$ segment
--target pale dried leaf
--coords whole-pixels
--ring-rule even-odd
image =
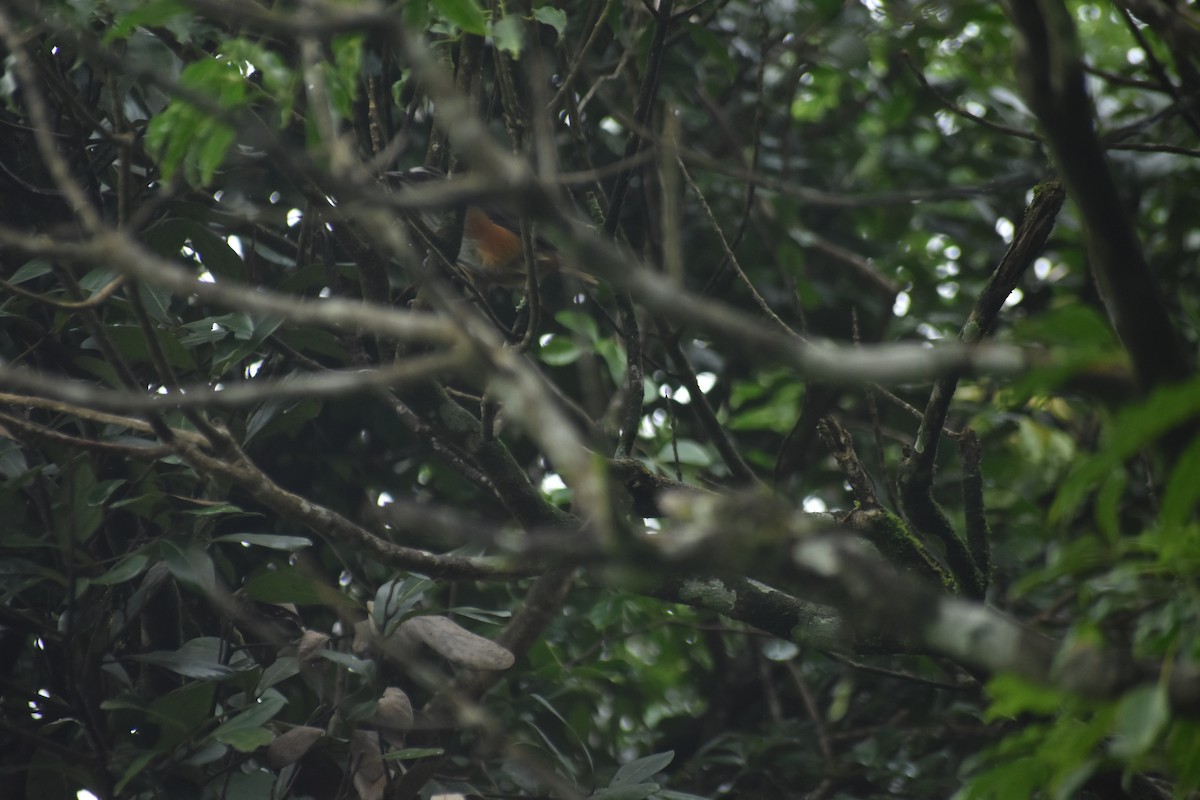
[[[308,663],[318,658],[319,651],[327,645],[332,638],[328,635],[318,631],[305,630],[297,645],[297,658],[300,663]]]
[[[300,759],[325,732],[322,728],[307,726],[297,726],[276,737],[268,747],[266,756],[268,765],[275,770],[294,763]]]
[[[515,663],[512,653],[494,642],[469,631],[447,617],[432,615],[411,618],[402,623],[397,630],[398,635],[417,639],[451,662],[471,669],[492,671],[508,669]]]
[[[350,765],[353,770],[353,784],[361,800],[382,800],[387,782],[387,774],[382,760],[378,735],[373,732],[355,730],[350,737]]]
[[[354,635],[351,647],[352,653],[361,658],[368,657],[375,648],[375,641],[376,637],[369,620],[365,619],[354,624]]]
[[[369,721],[379,727],[404,731],[411,729],[414,719],[414,714],[410,699],[405,692],[396,687],[387,687],[380,698],[376,710]]]

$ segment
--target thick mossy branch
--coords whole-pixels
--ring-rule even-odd
[[[946,587],[952,591],[974,598],[982,598],[984,591],[983,579],[965,543],[954,529],[949,519],[927,488],[904,478],[903,473],[900,483],[900,498],[903,511],[913,527],[923,535],[940,542],[944,549],[944,558],[950,572],[952,585]]]
[[[927,582],[951,592],[958,592],[958,584],[954,577],[929,551],[927,547],[897,515],[880,508],[855,512],[846,519],[846,523],[873,545],[895,568],[902,572],[912,572]]]
[[[677,481],[652,471],[641,461],[635,458],[613,458],[608,461],[610,475],[625,488],[631,500],[634,513],[643,518],[658,518],[666,515],[659,502],[660,495],[665,492],[693,493],[706,495],[711,493],[706,490]]]
[[[869,475],[854,450],[852,437],[833,416],[826,416],[817,425],[822,439],[835,458],[856,498],[858,509],[843,520],[867,540],[900,571],[912,572],[929,582],[952,592],[958,592],[960,582],[931,554],[923,541],[897,516],[884,510],[878,501]]]

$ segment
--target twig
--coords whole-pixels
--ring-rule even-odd
[[[750,293],[756,303],[771,320],[788,334],[799,339],[803,339],[781,319],[775,313],[754,286],[736,258],[711,208],[681,159],[678,162],[682,174],[689,187],[697,197],[709,220],[711,226],[717,235],[725,255],[726,260],[733,268]]]
[[[605,0],[605,5],[597,16],[585,42],[578,52],[557,92],[545,108],[547,113],[553,114],[559,107],[571,89],[575,79],[580,71],[588,53],[597,40],[601,32],[607,25],[609,14],[615,0]]]
[[[27,53],[8,15],[0,9],[0,35],[11,55],[15,72],[20,83],[25,105],[31,119],[34,137],[47,168],[59,192],[67,199],[81,222],[88,231],[96,233],[104,229],[103,221],[72,175],[70,168],[58,150],[58,144],[53,140],[52,131],[45,99],[31,69]]]
[[[663,318],[656,318],[655,323],[666,352],[682,378],[691,399],[691,404],[697,417],[735,478],[744,482],[759,483],[758,478],[742,457],[738,448],[720,422],[699,385],[695,371],[679,343],[680,334],[671,330]]]
[[[992,122],[971,112],[956,103],[930,84],[925,76],[915,63],[911,54],[906,50],[902,50],[900,54],[906,64],[923,87],[932,94],[945,106],[955,114],[992,130],[1011,136],[1031,141],[1041,142],[1041,137],[1035,133],[1018,129]]]
[[[618,457],[630,456],[633,451],[641,418],[643,395],[643,372],[640,328],[631,296],[625,287],[617,286],[616,302],[627,355],[626,382],[620,435],[615,454]],[[672,0],[662,0],[655,14],[656,25],[633,117],[640,127],[645,127],[651,113],[657,92],[662,62],[665,54],[665,42],[671,23]],[[633,169],[627,169],[618,174],[606,213],[603,231],[607,238],[613,239],[619,225],[626,194],[633,175]],[[625,147],[624,158],[632,158],[644,145],[646,139],[635,131],[631,131]]]
[[[833,416],[826,416],[818,424],[818,431],[827,448],[831,451],[854,495],[859,507],[867,510],[881,508],[870,477],[854,450],[853,441],[850,435]]]
[[[43,236],[29,236],[10,229],[0,228],[0,243],[34,254],[54,257],[82,264],[106,263],[114,265],[126,275],[168,289],[184,296],[193,295],[226,307],[252,313],[280,315],[294,322],[322,324],[338,328],[367,331],[404,340],[422,340],[452,344],[461,340],[461,334],[446,320],[431,314],[415,312],[400,312],[391,307],[336,299],[308,300],[258,290],[252,291],[234,281],[204,282],[180,266],[149,251],[139,243],[119,232],[105,232],[88,241],[77,243],[62,243]]]
[[[462,369],[466,362],[460,353],[450,352],[415,357],[378,370],[341,370],[303,376],[292,376],[279,380],[239,382],[217,390],[207,385],[181,387],[165,394],[150,394],[127,390],[104,390],[86,382],[55,378],[18,366],[10,365],[0,366],[0,374],[7,387],[33,393],[43,398],[103,411],[165,411],[169,409],[231,408],[268,400],[337,396],[361,392],[377,388],[424,381]]]
[[[954,684],[927,678],[907,672],[880,667],[862,663],[844,655],[832,652],[825,652],[824,655],[833,660],[858,670],[897,679],[929,686],[936,688],[959,692],[975,692],[975,687],[970,684]]]
[[[793,684],[797,687],[806,710],[817,731],[818,744],[827,765],[832,765],[834,761],[834,754],[832,744],[824,720],[824,716],[817,707],[811,689],[794,660],[790,660],[784,663]]]
[[[78,301],[68,301],[58,300],[44,295],[29,291],[0,278],[0,287],[18,295],[52,307],[67,310],[79,310],[97,307],[103,303],[128,280],[123,276],[118,276],[102,287],[86,299]]]

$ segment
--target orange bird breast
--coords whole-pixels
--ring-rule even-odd
[[[467,212],[464,224],[464,237],[469,245],[478,267],[483,273],[521,271],[522,247],[520,237],[506,228],[495,223],[481,210],[471,207]]]

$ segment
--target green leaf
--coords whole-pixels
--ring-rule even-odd
[[[71,757],[65,752],[61,754],[46,747],[39,746],[30,755],[27,762],[20,764],[20,774],[9,780],[8,785],[16,789],[14,796],[34,800],[76,800],[79,787],[84,785],[99,786],[106,782],[89,773],[85,760]],[[53,724],[44,727],[52,728]]]
[[[1064,696],[1061,691],[1035,684],[1011,674],[1000,674],[987,683],[987,689],[993,700],[984,715],[984,720],[989,722],[1001,719],[1015,718],[1025,713],[1053,715],[1062,709]]]
[[[298,674],[300,669],[299,662],[295,656],[285,656],[276,659],[272,664],[264,669],[256,688],[259,693]]]
[[[598,791],[589,796],[589,800],[644,800],[659,790],[660,786],[656,783],[639,783],[616,786],[612,786]]]
[[[175,217],[161,221],[142,234],[147,246],[163,257],[172,258],[177,257],[186,244],[197,254],[201,263],[215,276],[244,280],[246,276],[245,264],[224,238],[217,235],[201,220],[182,217]]]
[[[329,73],[330,93],[335,109],[342,119],[351,117],[353,113],[353,104],[357,97],[362,69],[365,37],[361,34],[344,34],[333,37],[331,45],[333,56],[333,70]]]
[[[119,275],[118,271],[108,268],[97,268],[90,271],[79,280],[80,287],[85,293],[89,297],[104,288],[110,285]]]
[[[236,339],[242,341],[250,341],[253,337],[256,325],[255,319],[247,314],[238,312],[212,318],[220,325],[226,327],[231,331]]]
[[[578,311],[567,310],[556,313],[554,319],[565,328],[583,337],[588,341],[594,343],[600,338],[598,325],[592,317]]]
[[[1110,542],[1116,542],[1120,535],[1120,505],[1127,483],[1126,472],[1117,470],[1111,473],[1106,477],[1101,485],[1096,499],[1094,516],[1098,527],[1104,534]]]
[[[151,350],[145,334],[139,325],[110,325],[106,327],[106,335],[120,355],[129,361],[136,363],[152,363]],[[159,328],[154,333],[169,364],[174,368],[191,371],[196,369],[196,364],[189,350],[184,347],[173,331]],[[89,349],[100,349],[94,338],[88,337],[80,346]]]
[[[373,618],[377,628],[381,631],[385,637],[390,635],[408,612],[420,601],[426,591],[434,585],[432,581],[419,576],[408,576],[387,582],[380,586],[375,595],[373,607]]]
[[[210,184],[217,170],[222,164],[228,151],[235,139],[235,133],[232,128],[221,125],[214,125],[208,136],[197,139],[197,145],[193,151],[200,177],[200,184],[205,185]]]
[[[539,358],[545,363],[551,366],[564,366],[574,362],[585,353],[578,343],[567,337],[551,335],[548,339],[541,344],[539,351]]]
[[[519,59],[524,43],[524,28],[523,21],[519,16],[508,14],[490,25],[490,33],[495,44],[499,49],[510,54],[515,59]]]
[[[274,718],[287,702],[283,696],[273,691],[223,723],[213,732],[212,738],[246,753],[271,742],[273,735],[261,726]]]
[[[244,545],[260,546],[265,548],[289,552],[312,546],[312,541],[306,537],[269,534],[261,534],[248,533],[244,534],[227,534],[214,538],[212,542],[233,542]]]
[[[1083,303],[1071,302],[1040,315],[1018,319],[1013,326],[1014,338],[1018,341],[1042,346],[1055,345],[1076,349],[1110,350],[1119,346],[1110,324],[1097,310]]]
[[[269,401],[256,410],[246,422],[245,441],[248,442],[256,438],[267,438],[273,435],[290,432],[316,417],[322,409],[322,402],[315,398],[307,398],[299,401],[284,403]]]
[[[467,33],[482,36],[487,33],[487,18],[484,12],[474,0],[431,0],[431,5],[442,17]]]
[[[382,760],[390,760],[397,761],[412,760],[440,756],[446,752],[441,748],[429,747],[431,748],[408,748],[387,753],[382,756]]]
[[[796,406],[789,402],[773,402],[766,405],[737,414],[731,418],[728,427],[732,430],[766,430],[784,434],[795,424],[796,414]]]
[[[325,585],[308,573],[293,567],[287,567],[258,575],[245,584],[243,590],[246,595],[261,602],[272,603],[294,603],[298,605],[345,605],[350,602],[346,596],[335,588]]]
[[[78,459],[71,462],[66,478],[65,504],[60,500],[60,514],[54,519],[60,534],[64,539],[69,533],[79,542],[87,542],[103,522],[105,513],[102,508],[90,502],[98,486],[92,466],[87,460]]]
[[[704,55],[713,62],[721,67],[731,80],[736,74],[738,66],[731,55],[731,51],[725,40],[708,27],[690,22],[685,22],[682,27],[687,31],[691,39],[704,50]]]
[[[76,355],[72,361],[73,365],[95,376],[111,387],[117,387],[122,385],[120,379],[110,364],[103,360],[86,356]]]
[[[183,585],[206,596],[215,588],[215,568],[209,555],[206,551],[193,543],[180,544],[164,539],[159,545],[161,555],[173,576]]]
[[[0,438],[0,476],[7,480],[12,480],[29,472],[28,462],[22,449],[16,442],[6,438]]]
[[[203,224],[192,223],[186,228],[189,242],[199,257],[202,264],[216,277],[226,277],[242,280],[246,279],[246,267],[244,261],[230,245],[226,239],[219,236]]]
[[[566,27],[568,21],[566,13],[560,9],[546,5],[533,10],[532,14],[534,19],[538,22],[550,26],[555,29],[560,40]]]
[[[182,330],[186,332],[180,341],[183,345],[190,348],[213,343],[227,338],[230,334],[229,330],[214,323],[213,318],[206,318],[180,326]]]
[[[660,772],[670,764],[674,757],[674,751],[667,751],[651,755],[628,762],[620,767],[609,784],[610,788],[640,783],[644,780]]]
[[[1200,722],[1180,719],[1174,722],[1167,737],[1166,746],[1167,759],[1178,780],[1176,787],[1176,796],[1186,796],[1200,787],[1200,758],[1195,757],[1200,750]]]
[[[713,464],[713,458],[709,451],[702,445],[694,441],[684,439],[677,442],[675,446],[668,442],[659,451],[657,458],[660,463],[675,463],[677,451],[679,463],[694,466],[705,467]]]
[[[151,561],[148,555],[141,553],[135,553],[127,556],[102,575],[91,580],[93,584],[104,585],[114,585],[123,583],[141,574]]]
[[[226,651],[221,641],[212,637],[201,637],[187,641],[176,651],[158,651],[128,656],[130,660],[151,664],[187,677],[203,680],[225,680],[244,670],[220,662]]]
[[[159,725],[160,735],[158,746],[162,748],[171,747],[193,736],[209,722],[216,685],[209,681],[195,681],[155,699],[145,711],[148,717]]]
[[[1167,432],[1200,413],[1200,377],[1186,382],[1161,388],[1145,401],[1127,408],[1117,415],[1110,427],[1110,438],[1098,453],[1080,463],[1064,482],[1050,510],[1050,518],[1055,521],[1064,519],[1075,511],[1089,493],[1105,478],[1141,449],[1156,440]]]
[[[117,16],[103,38],[101,43],[108,45],[117,40],[125,37],[137,27],[161,27],[173,17],[189,11],[180,0],[152,0],[136,6],[131,11]]]
[[[150,317],[156,322],[165,325],[173,325],[177,322],[170,313],[170,307],[173,295],[169,290],[140,281],[137,285],[138,296]]]
[[[1156,743],[1170,721],[1170,707],[1164,688],[1157,683],[1137,687],[1125,694],[1117,705],[1113,736],[1109,746],[1110,752],[1119,758],[1130,759],[1145,754]]]
[[[450,613],[488,624],[497,624],[512,617],[512,612],[506,609],[486,609],[469,606],[454,606],[446,611]]]
[[[1162,499],[1159,515],[1160,525],[1168,532],[1181,529],[1190,518],[1200,495],[1200,436],[1191,442],[1175,464]]]
[[[375,668],[373,662],[350,654],[324,648],[317,652],[320,657],[338,664],[352,673],[369,677],[374,676]]]
[[[123,479],[114,479],[105,481],[97,482],[88,493],[86,500],[88,505],[92,507],[103,507],[115,491],[126,483],[127,481]]]
[[[189,515],[199,517],[217,516],[234,514],[238,515],[257,516],[262,516],[248,512],[235,505],[227,503],[209,503],[198,509],[192,509],[185,512]]]
[[[1090,779],[1100,765],[1100,758],[1090,757],[1082,760],[1072,768],[1064,770],[1056,776],[1052,784],[1053,791],[1051,797],[1055,800],[1072,800],[1080,796],[1080,791],[1085,783]]]
[[[248,338],[225,352],[219,353],[214,359],[214,364],[213,368],[216,375],[222,375],[236,365],[240,365],[243,360],[258,354],[261,343],[275,331],[283,323],[283,317],[272,315],[260,318],[251,318],[254,327]]]
[[[531,693],[530,697],[541,705],[562,724],[562,730],[569,735],[586,758],[588,772],[594,772],[595,768],[590,749],[585,741],[581,738],[572,724],[548,699],[537,693]],[[560,753],[560,749],[553,743],[552,739],[539,728],[535,726],[535,730],[554,751],[557,757],[569,774],[574,774],[574,769],[568,760]]]
[[[235,772],[230,776],[227,786],[222,789],[222,800],[262,800],[274,796],[272,790],[278,777],[272,772],[260,769],[255,771],[245,772]],[[252,751],[255,747],[237,748],[246,753]],[[267,731],[268,740],[261,744],[269,744],[274,737]]]
[[[161,112],[150,119],[145,138],[147,150],[158,158],[164,179],[169,180],[182,165],[188,181],[198,185],[208,181],[223,160],[235,138],[232,128],[213,117],[209,111],[193,106],[185,100],[177,97]],[[213,104],[227,110],[239,109],[247,100],[247,83],[237,62],[209,57],[191,63],[181,73],[180,84],[209,98]]]
[[[214,739],[228,745],[241,752],[248,753],[270,744],[274,737],[272,732],[262,727],[240,729],[219,734],[214,733]]]
[[[151,750],[142,754],[133,760],[126,769],[122,776],[114,787],[114,794],[120,796],[124,787],[140,773],[152,761],[161,754],[155,750]]]
[[[308,328],[286,328],[277,333],[278,338],[293,349],[328,356],[336,360],[344,360],[349,358],[345,348],[340,340],[331,332]]]
[[[10,284],[17,285],[53,272],[49,262],[43,258],[39,257],[31,260],[22,265],[11,277],[7,279]]]
[[[613,383],[619,385],[623,382],[627,366],[627,354],[624,348],[612,339],[603,339],[595,342],[595,350],[598,355],[605,360]],[[650,397],[655,396],[652,390]]]
[[[281,126],[285,126],[291,118],[297,88],[300,78],[300,70],[291,68],[283,57],[263,43],[242,38],[233,38],[221,44],[220,52],[234,63],[248,62],[254,64],[261,79],[263,89],[278,110],[278,118]]]
[[[410,30],[427,30],[431,24],[431,17],[430,0],[411,0],[400,5],[403,20]]]

